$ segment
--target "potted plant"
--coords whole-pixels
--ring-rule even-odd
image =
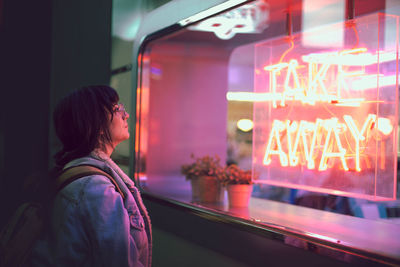
[[[231,164],[224,169],[224,176],[222,181],[224,185],[226,185],[227,190],[228,194],[229,206],[234,207],[247,207],[248,205],[252,190],[253,181],[252,178],[252,174],[251,170],[244,170],[235,164]]]
[[[195,157],[192,153],[191,158],[195,161],[190,164],[185,164],[181,166],[181,173],[186,176],[186,180],[191,180],[192,191],[192,195],[193,201],[207,202],[212,203],[220,202],[222,193],[221,180],[223,173],[223,169],[220,163],[220,158],[216,155],[212,157],[208,155],[201,157]]]

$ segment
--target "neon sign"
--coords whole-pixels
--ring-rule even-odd
[[[317,118],[315,122],[311,122],[303,120],[299,122],[287,120],[285,122],[278,120],[273,120],[272,129],[267,144],[266,150],[263,161],[264,165],[270,165],[272,155],[278,155],[281,166],[297,166],[299,163],[299,157],[303,158],[303,165],[306,165],[308,169],[314,169],[317,151],[316,147],[321,147],[320,163],[317,170],[322,171],[327,169],[327,162],[329,158],[339,158],[342,170],[349,171],[346,157],[354,157],[356,171],[361,171],[360,158],[360,141],[365,146],[369,142],[372,137],[373,128],[371,126],[376,125],[376,114],[369,114],[364,123],[361,130],[358,129],[351,115],[343,115],[344,123],[340,123],[338,118],[334,117],[329,119],[324,120]],[[349,147],[345,148],[342,144],[340,136],[348,130],[354,142],[354,146],[348,143]],[[377,129],[386,135],[389,135],[393,128],[388,119],[384,118],[379,118],[386,122],[386,124],[382,123],[382,127]],[[281,139],[283,130],[287,139],[287,147],[283,150]],[[333,150],[336,145],[337,151]]]
[[[295,35],[292,39],[284,38],[270,41],[256,46],[255,91],[250,95],[229,95],[230,98],[241,97],[254,101],[253,169],[260,174],[260,182],[275,185],[321,192],[379,200],[393,199],[396,194],[397,146],[397,107],[398,45],[397,30],[398,18],[380,14],[357,19],[356,23],[358,32],[341,24],[351,46],[332,51],[301,47],[302,34]],[[393,31],[397,32],[392,39],[383,33]]]

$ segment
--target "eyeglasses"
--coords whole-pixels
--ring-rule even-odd
[[[122,114],[122,119],[125,119],[128,114],[126,110],[124,105],[121,103],[120,102],[114,110],[114,113],[119,112]]]

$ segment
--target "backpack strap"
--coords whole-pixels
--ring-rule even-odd
[[[56,194],[60,191],[66,186],[76,180],[83,177],[93,175],[101,175],[107,177],[114,185],[117,191],[119,192],[123,199],[125,199],[125,195],[124,194],[113,177],[107,173],[97,167],[90,165],[78,165],[80,166],[76,166],[68,168],[62,171],[62,172],[58,177],[56,180]]]

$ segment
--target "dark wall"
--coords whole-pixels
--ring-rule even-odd
[[[48,158],[47,148],[48,132],[49,96],[50,88],[51,28],[51,0],[35,1],[22,1],[4,0],[1,18],[1,64],[2,68],[0,81],[1,85],[1,104],[0,143],[1,207],[5,209],[6,214],[15,207],[20,196],[21,178],[32,172],[47,168]]]
[[[60,97],[74,88],[90,84],[108,84],[110,75],[111,15],[112,0],[72,0],[68,1],[54,0],[30,1],[0,0],[0,56],[1,74],[0,84],[0,203],[3,214],[9,215],[20,202],[22,179],[31,173],[48,170],[52,163],[52,155],[59,146],[52,130],[51,111]],[[6,216],[2,216],[0,223],[2,224]]]
[[[110,70],[111,46],[111,22],[112,0],[70,0],[66,1],[62,0],[53,0],[52,39],[52,56],[51,61],[52,67],[51,84],[50,107],[52,110],[59,99],[69,91],[77,87],[94,84],[109,84],[111,72]],[[50,135],[49,152],[52,156],[59,147],[50,120]]]

